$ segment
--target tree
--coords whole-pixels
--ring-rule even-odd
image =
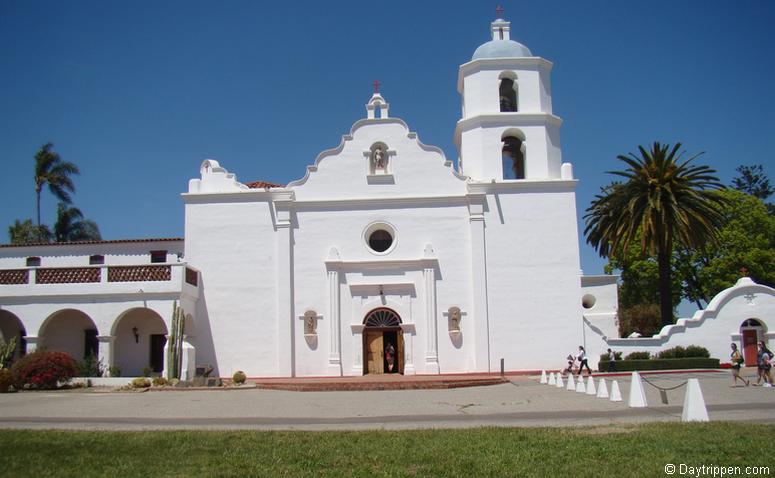
[[[10,243],[13,244],[22,244],[47,243],[51,241],[52,235],[48,227],[44,225],[40,226],[34,224],[30,218],[22,222],[17,219],[12,226],[8,228]]]
[[[636,237],[640,237],[640,249],[643,254],[656,256],[659,280],[658,285],[662,325],[673,324],[673,306],[671,286],[671,255],[675,244],[696,248],[715,240],[717,230],[723,223],[724,218],[720,211],[724,199],[714,191],[724,187],[714,175],[715,171],[707,166],[691,164],[701,153],[684,160],[680,142],[671,147],[656,142],[649,151],[639,145],[639,156],[632,154],[617,156],[629,167],[622,171],[613,171],[608,173],[625,178],[626,182],[611,184],[596,196],[584,217],[587,240],[604,257],[615,257],[624,253]]]
[[[759,199],[765,200],[775,192],[770,185],[769,179],[764,172],[762,165],[756,165],[750,166],[740,165],[735,170],[741,175],[732,179],[732,184],[735,189],[742,191]]]
[[[70,176],[79,174],[79,170],[77,166],[70,162],[63,161],[59,155],[52,150],[53,144],[49,142],[43,145],[39,151],[35,154],[35,183],[37,214],[37,225],[41,226],[40,210],[41,192],[44,186],[48,185],[49,191],[62,202],[70,205],[71,199],[70,193],[75,193],[75,187]]]
[[[726,198],[722,212],[726,222],[717,234],[717,243],[689,249],[676,249],[676,273],[681,276],[684,282],[684,297],[702,307],[721,291],[733,285],[741,277],[741,268],[747,269],[747,275],[758,283],[775,287],[775,217],[769,214],[766,206],[761,199],[734,189],[729,189],[716,193]]]
[[[763,169],[762,165],[746,166],[742,165],[734,169],[739,173],[738,177],[733,178],[732,185],[737,190],[744,192],[757,198],[763,201],[770,197],[775,191],[770,184],[769,179]],[[771,203],[766,203],[769,214],[775,215],[775,206]]]
[[[54,227],[54,236],[56,242],[67,242],[97,240],[101,240],[101,236],[97,225],[94,221],[83,219],[83,213],[77,208],[68,206],[64,203],[60,202],[58,206],[57,221]]]

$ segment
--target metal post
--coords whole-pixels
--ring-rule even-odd
[[[500,361],[500,372],[501,376],[504,376],[505,374],[504,362],[504,358],[501,358]]]

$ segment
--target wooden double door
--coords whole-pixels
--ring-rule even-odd
[[[364,359],[364,374],[383,374],[396,373],[403,374],[404,370],[404,345],[402,329],[399,327],[365,327],[363,335]],[[395,351],[392,370],[390,370],[389,363],[386,355],[389,345],[392,345]]]

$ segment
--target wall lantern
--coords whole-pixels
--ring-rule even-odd
[[[139,343],[139,332],[137,327],[136,326],[132,328],[132,330],[136,343]]]

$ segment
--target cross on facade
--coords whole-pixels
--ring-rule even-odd
[[[381,84],[378,79],[373,82],[374,90],[374,94],[379,93],[379,88]]]
[[[496,8],[496,18],[502,18],[502,17],[504,10],[502,6],[500,5],[499,4]]]
[[[747,277],[748,273],[748,269],[745,267],[741,267],[739,271],[740,271],[740,273],[743,277]]]

